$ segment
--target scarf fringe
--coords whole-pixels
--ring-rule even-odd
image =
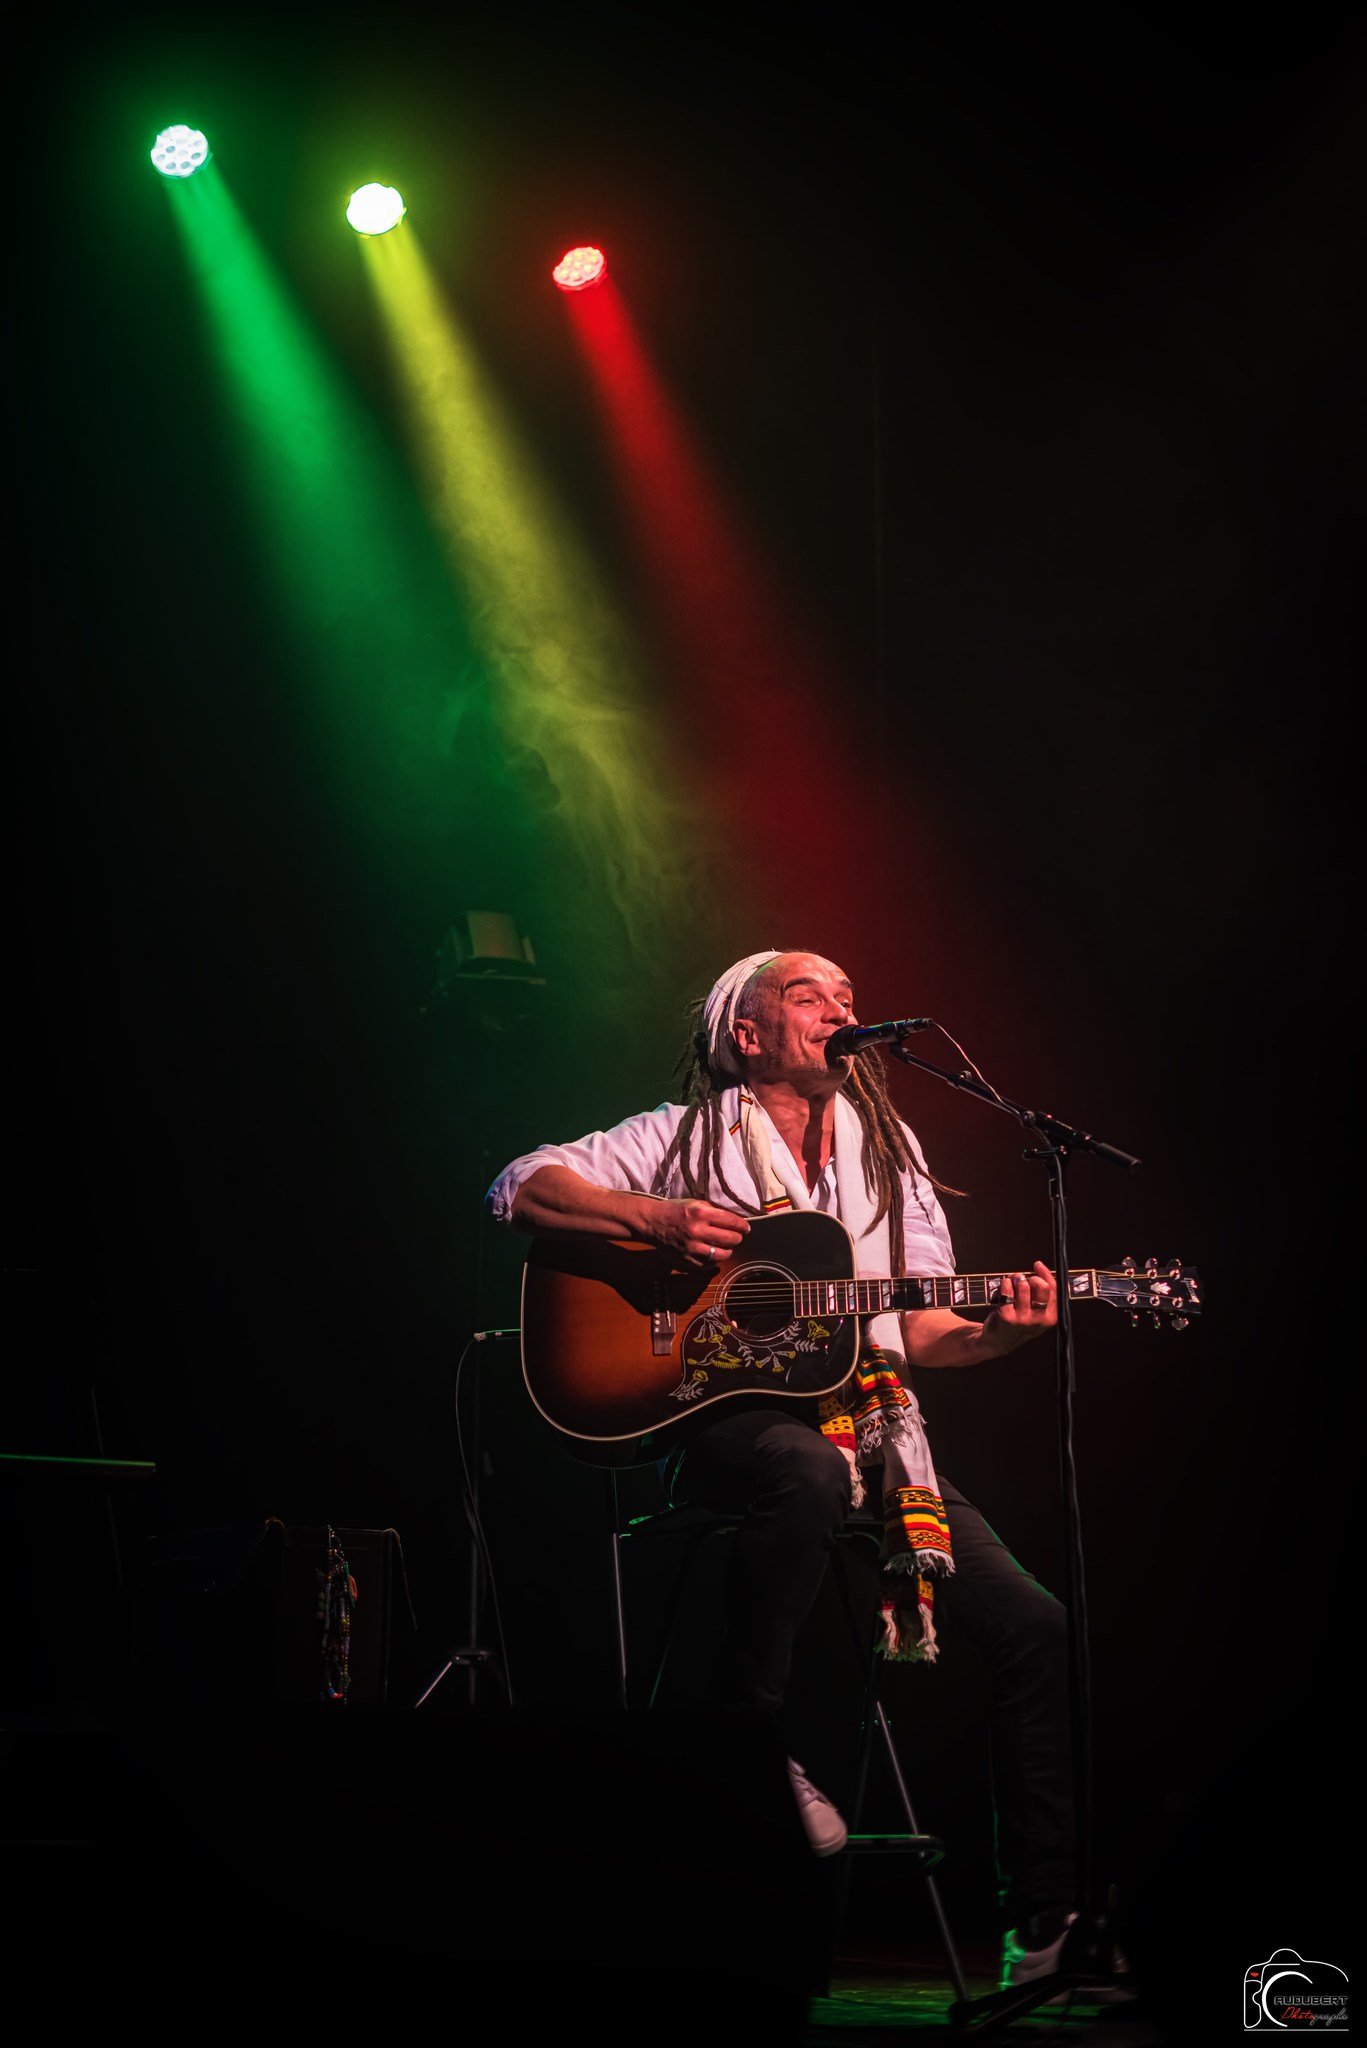
[[[919,1577],[952,1574],[955,1568],[952,1557],[945,1553],[934,1551],[894,1553],[883,1560],[882,1569],[886,1574],[915,1574]]]
[[[889,1585],[881,1602],[881,1616],[883,1631],[880,1652],[887,1661],[935,1663],[939,1654],[933,1612],[933,1593],[930,1578],[909,1559],[899,1559],[896,1564],[903,1567],[903,1576],[915,1572],[915,1604],[898,1599],[898,1590]]]

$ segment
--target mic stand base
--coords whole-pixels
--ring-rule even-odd
[[[1129,2001],[1138,1997],[1134,1981],[1128,1972],[1114,1968],[1115,1944],[1103,1917],[1088,1921],[1084,1915],[1071,1925],[1064,1936],[1057,1970],[978,1998],[958,2001],[949,2008],[948,2019],[951,2032],[960,2037],[982,2034],[1058,1999],[1064,2009],[1075,2001],[1083,2005]]]

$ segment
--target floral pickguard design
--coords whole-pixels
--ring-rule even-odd
[[[780,1330],[761,1336],[747,1337],[731,1320],[722,1304],[713,1302],[687,1327],[681,1347],[684,1376],[668,1397],[684,1405],[709,1393],[711,1374],[748,1371],[766,1379],[785,1378],[798,1355],[825,1351],[832,1335],[830,1328],[813,1317],[798,1317]]]

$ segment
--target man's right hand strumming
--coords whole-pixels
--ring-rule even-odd
[[[656,1245],[696,1264],[709,1265],[731,1256],[740,1246],[749,1228],[748,1219],[702,1198],[666,1199],[593,1185],[567,1167],[548,1164],[529,1176],[517,1193],[511,1217],[516,1226],[531,1233],[577,1233],[638,1240]]]

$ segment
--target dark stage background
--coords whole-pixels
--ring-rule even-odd
[[[10,234],[19,344],[9,753],[7,1407],[0,1449],[155,1460],[115,1505],[139,1628],[151,1556],[209,1531],[228,1580],[264,1524],[398,1531],[415,1626],[395,1593],[389,1702],[402,1710],[468,1629],[468,1556],[452,1386],[472,1331],[517,1323],[521,1248],[482,1222],[481,1190],[507,1157],[665,1098],[687,998],[734,955],[768,944],[810,944],[850,966],[864,1018],[931,1013],[1000,1087],[1141,1157],[1132,1176],[1081,1155],[1068,1175],[1073,1263],[1178,1255],[1200,1270],[1209,1307],[1181,1337],[1078,1310],[1078,1446],[1094,1662],[1099,1854],[1148,1938],[1201,1958],[1191,1981],[1230,2009],[1244,1964],[1280,1945],[1346,1962],[1348,1404],[1358,1366],[1338,1241],[1348,790],[1361,459],[1362,56],[1327,10],[1256,25],[1115,11],[1096,17],[738,10],[712,16],[418,25],[374,48],[342,21],[84,23],[49,39],[24,88],[29,213]],[[233,193],[382,426],[392,403],[350,249],[313,246],[320,162],[344,164],[347,121],[436,165],[456,133],[476,166],[467,251],[432,228],[426,247],[590,545],[632,602],[624,534],[557,302],[524,282],[573,240],[600,239],[672,394],[836,680],[823,712],[858,748],[860,802],[832,783],[832,818],[763,776],[688,924],[643,950],[595,911],[607,880],[497,828],[499,789],[475,750],[446,764],[447,807],[375,812],[318,783],[197,313],[141,129],[156,92],[236,126]],[[540,1428],[511,1346],[487,1344],[468,1361],[504,1645],[519,1705],[548,1712],[612,1702],[601,1483]],[[1062,1584],[1052,1356],[1046,1348],[921,1389],[939,1462],[1048,1584]],[[11,1529],[31,1627],[60,1676],[19,1705],[76,1727],[99,1718],[129,1650],[122,1617],[105,1640],[103,1500],[28,1477]],[[890,1671],[886,1694],[964,1926],[993,1927],[981,1676],[951,1642],[937,1671]],[[896,1094],[942,1176],[972,1193],[951,1215],[966,1270],[1048,1254],[1046,1187],[1014,1124],[920,1074],[898,1073]],[[434,954],[449,924],[473,908],[506,909],[533,939],[548,987],[522,1014],[430,1013]],[[812,1768],[838,1766],[838,1695],[820,1615],[805,1657]],[[225,1654],[221,1639],[150,1669],[170,1714]],[[754,831],[790,853],[786,886],[753,874]],[[468,1712],[456,1674],[423,1712]]]

